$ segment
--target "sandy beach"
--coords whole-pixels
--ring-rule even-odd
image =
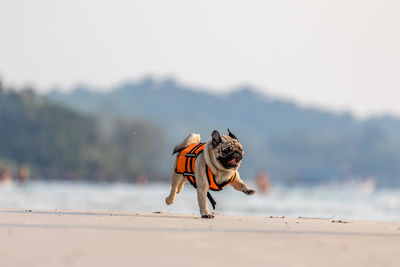
[[[390,222],[348,221],[337,221],[329,219],[266,217],[243,217],[218,215],[212,220],[201,219],[196,215],[181,215],[158,213],[151,214],[119,212],[94,212],[59,210],[0,210],[0,252],[1,266],[145,266],[335,266],[400,266],[400,223]]]

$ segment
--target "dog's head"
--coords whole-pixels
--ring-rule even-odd
[[[228,135],[220,135],[218,131],[214,130],[212,134],[209,147],[214,159],[218,162],[217,166],[220,165],[223,169],[230,170],[235,170],[239,167],[242,160],[244,151],[242,146],[236,136],[228,129]]]

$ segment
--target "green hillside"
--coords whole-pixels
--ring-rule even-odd
[[[110,125],[112,129],[107,131],[102,130],[104,124],[91,115],[83,114],[61,105],[53,103],[46,98],[38,96],[31,90],[18,90],[6,89],[0,84],[0,168],[15,168],[23,163],[31,168],[33,178],[47,179],[100,180],[135,180],[137,175],[148,174],[156,177],[160,176],[160,170],[156,168],[150,168],[148,164],[150,158],[158,160],[154,152],[155,148],[162,147],[162,135],[152,126],[144,122],[133,122],[129,120],[121,120],[115,121]],[[158,138],[158,143],[151,139]]]

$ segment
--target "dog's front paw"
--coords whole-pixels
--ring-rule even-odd
[[[214,218],[214,215],[210,214],[205,214],[200,217],[202,218],[210,219]]]
[[[244,193],[247,195],[254,195],[252,194],[256,193],[256,191],[251,189],[247,189],[243,190],[243,194]]]

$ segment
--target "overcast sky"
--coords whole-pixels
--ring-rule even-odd
[[[389,112],[400,116],[400,1],[376,0],[321,0],[295,1],[291,0],[257,1],[210,0],[194,1],[146,0],[140,1],[58,0],[0,0],[0,76],[7,84],[18,85],[31,84],[43,91],[55,86],[67,89],[78,83],[83,83],[104,89],[128,79],[139,79],[146,75],[164,78],[169,76],[174,77],[185,84],[223,90],[242,84],[251,84],[271,95],[287,97],[308,105],[314,105],[340,110],[348,109],[361,116]]]

